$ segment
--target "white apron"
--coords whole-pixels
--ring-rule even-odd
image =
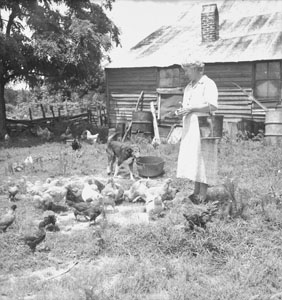
[[[197,113],[192,113],[188,115],[183,117],[183,124],[182,135],[178,159],[177,172],[177,178],[185,178],[195,181],[208,184],[213,184],[212,180],[207,180],[205,165],[202,151],[201,146],[201,140],[199,124],[198,120],[198,116],[206,116],[209,114]],[[192,87],[190,83],[185,89],[183,99],[183,108],[185,108],[189,105],[192,106],[196,104],[200,104],[206,102],[202,95],[203,93],[203,86],[198,86]]]

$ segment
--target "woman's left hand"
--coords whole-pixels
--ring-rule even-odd
[[[178,114],[176,115],[180,116],[184,116],[190,114],[192,111],[190,107],[186,108],[183,108],[178,110]]]

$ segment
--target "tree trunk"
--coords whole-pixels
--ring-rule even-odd
[[[4,137],[7,131],[6,130],[6,111],[4,94],[4,90],[5,86],[2,74],[1,73],[1,65],[0,67],[0,139]]]

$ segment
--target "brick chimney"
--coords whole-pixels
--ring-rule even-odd
[[[219,18],[217,6],[216,4],[207,4],[209,5],[204,5],[202,6],[201,19],[201,26],[202,42],[213,42],[219,39]]]

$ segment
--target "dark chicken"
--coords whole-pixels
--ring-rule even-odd
[[[78,192],[73,191],[73,189],[69,186],[67,186],[66,200],[77,203],[81,202],[85,202],[84,201],[81,195],[81,192],[77,191]]]
[[[206,226],[208,222],[211,222],[212,217],[218,212],[217,203],[215,202],[209,207],[207,209],[189,214],[183,213],[183,215],[188,222],[189,224],[189,228],[190,230],[194,230],[195,228],[195,226],[200,227],[204,229],[206,229]]]
[[[44,220],[39,223],[38,228],[37,230],[31,233],[26,234],[22,239],[30,248],[33,253],[36,249],[37,245],[41,243],[45,239],[46,235],[45,227],[50,224],[51,224],[55,225],[56,221],[56,217],[54,215],[50,215],[50,216],[44,218]]]
[[[73,150],[75,151],[80,150],[82,146],[80,142],[79,142],[77,138],[75,138],[71,145]]]
[[[93,221],[95,222],[97,217],[102,214],[104,218],[105,216],[105,214],[104,209],[102,205],[98,205],[94,206],[92,204],[85,202],[77,203],[71,202],[73,201],[66,200],[67,204],[71,207],[73,208],[74,212],[75,219],[78,220],[77,217],[79,215],[84,216],[84,218],[90,222]]]
[[[0,222],[0,230],[1,232],[5,232],[6,231],[8,227],[12,225],[16,217],[16,215],[15,211],[17,207],[16,205],[12,205],[11,207],[6,214],[1,217]]]

